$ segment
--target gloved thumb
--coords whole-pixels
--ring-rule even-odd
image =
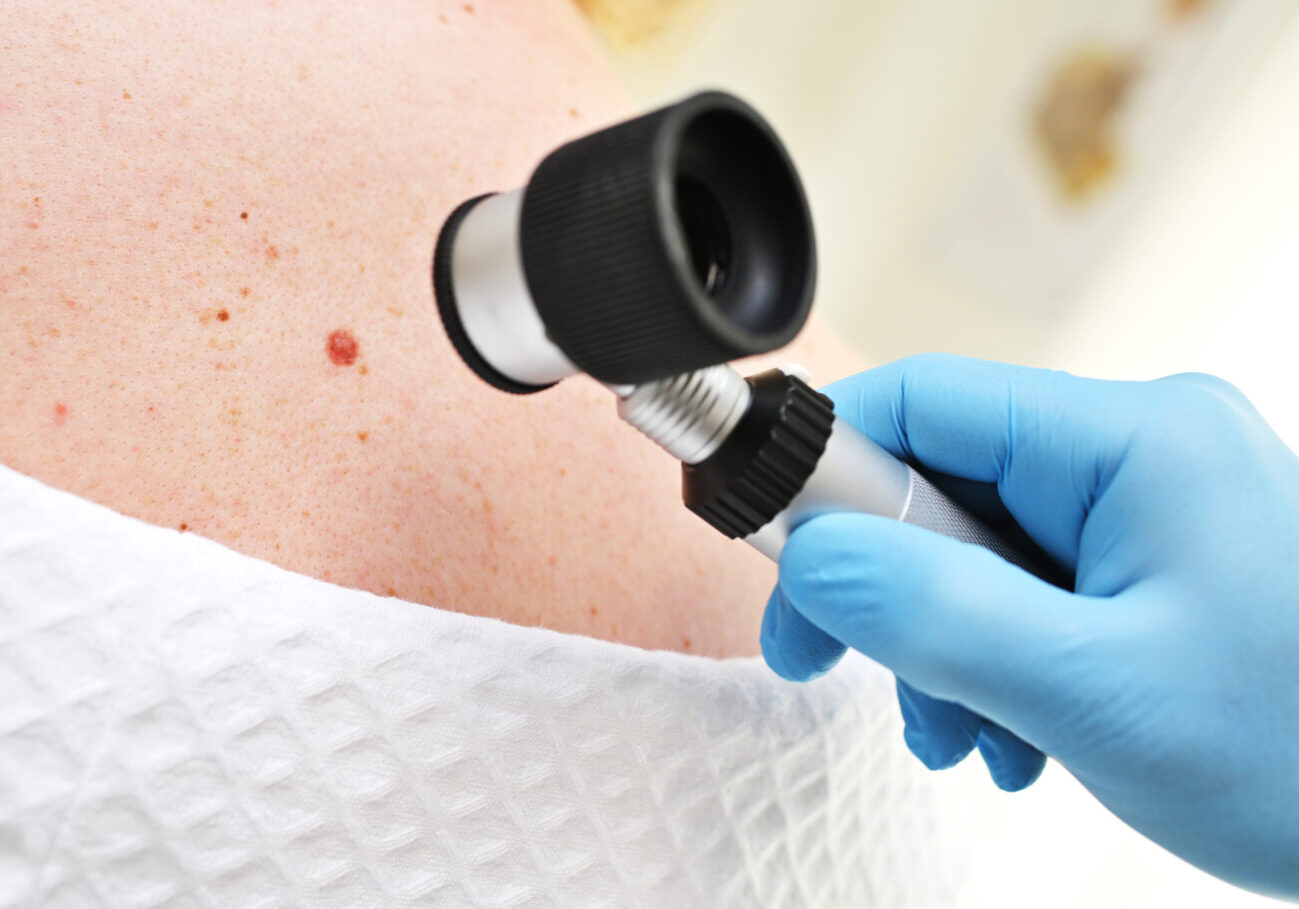
[[[1042,581],[984,549],[913,526],[875,516],[841,513],[814,518],[792,532],[780,558],[780,587],[791,606],[827,634],[893,670],[897,676],[928,695],[959,704],[1002,725],[1038,747],[1048,745],[1042,739],[1074,695],[1069,674],[1080,644],[1088,638],[1094,621],[1089,599],[1074,596]]]

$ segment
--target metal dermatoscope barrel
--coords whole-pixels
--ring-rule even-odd
[[[729,94],[707,92],[570,142],[546,156],[523,189],[469,199],[448,217],[439,235],[432,268],[435,297],[447,333],[467,366],[499,389],[522,394],[540,391],[569,376],[586,372],[617,394],[619,415],[682,462],[685,504],[728,537],[741,537],[775,560],[793,528],[816,514],[854,510],[902,520],[987,548],[1031,571],[1036,566],[916,472],[834,415],[832,402],[797,376],[774,370],[743,379],[727,361],[773,350],[793,340],[808,318],[815,281],[815,248],[810,212],[795,169],[775,133],[755,111]]]

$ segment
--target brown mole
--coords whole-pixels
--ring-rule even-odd
[[[327,340],[326,350],[330,359],[334,364],[342,366],[351,366],[356,360],[359,353],[359,346],[355,338],[347,330],[339,329],[330,333]]]

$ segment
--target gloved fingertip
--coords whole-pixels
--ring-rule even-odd
[[[1046,759],[1042,752],[1017,737],[1002,727],[987,721],[979,735],[978,747],[995,785],[1004,791],[1015,792],[1025,789],[1040,777],[1045,767]]]
[[[904,722],[904,739],[912,753],[931,770],[947,769],[961,762],[975,747],[984,720],[957,704],[934,698],[920,691],[899,678],[896,682],[897,697]]]
[[[904,740],[909,750],[931,771],[950,769],[960,763],[973,749],[973,742],[964,742],[952,737],[935,736],[913,726],[905,726],[904,731]]]
[[[1045,757],[1039,757],[1028,765],[1020,765],[1004,766],[997,768],[989,766],[990,774],[996,786],[1000,789],[1007,792],[1018,792],[1032,785],[1041,775],[1045,767]]]
[[[760,638],[760,645],[765,661],[776,674],[788,680],[806,682],[825,674],[841,659],[846,647],[806,620],[787,601],[778,586],[770,597],[763,617]]]

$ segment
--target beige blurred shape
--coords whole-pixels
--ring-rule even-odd
[[[712,0],[575,0],[578,6],[597,28],[610,48],[616,52],[642,50],[647,47],[672,43],[696,24],[703,9],[711,4]]]
[[[1137,70],[1133,57],[1125,52],[1104,48],[1080,49],[1066,58],[1051,74],[1045,91],[1033,114],[1033,132],[1061,194],[1070,201],[1079,201],[1097,189],[1114,175],[1118,156],[1112,125]]]

